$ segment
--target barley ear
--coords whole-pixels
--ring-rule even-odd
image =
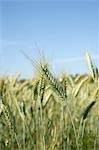
[[[86,51],[86,57],[88,65],[90,72],[91,75],[93,79],[94,80],[96,76],[95,68],[90,55],[88,51]]]
[[[92,101],[84,110],[82,114],[83,119],[85,120],[87,118],[88,114],[96,102],[97,101]]]

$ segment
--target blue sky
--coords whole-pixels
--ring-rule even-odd
[[[81,0],[51,1],[35,1],[31,0],[31,1],[22,0],[18,1],[13,0],[3,0],[5,1],[0,0],[0,48],[0,74],[6,75],[13,74],[13,75],[17,72],[21,72],[22,77],[32,77],[34,70],[30,62],[22,55],[21,50],[25,52],[30,56],[34,57],[38,62],[40,55],[38,49],[43,49],[45,54],[46,58],[51,65],[53,70],[57,75],[64,72],[67,73],[83,73],[88,72],[88,68],[86,64],[85,57],[85,50],[88,49],[95,60],[97,66],[99,62],[98,59],[99,54],[98,49],[99,51],[99,4],[98,0]]]

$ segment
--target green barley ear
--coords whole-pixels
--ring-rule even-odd
[[[10,131],[11,136],[14,138],[15,138],[17,144],[18,150],[21,150],[21,148],[18,140],[17,137],[15,130],[15,128],[16,128],[14,123],[16,122],[12,122],[12,120],[15,121],[13,119],[15,118],[12,118],[12,113],[8,104],[6,107],[2,102],[3,108],[3,113],[8,127]]]
[[[41,103],[42,103],[45,90],[45,79],[42,73],[40,76],[38,87],[38,95],[39,95],[41,99]]]
[[[1,99],[0,100],[0,116],[2,114],[4,107],[4,106]]]
[[[97,101],[92,101],[84,110],[82,114],[83,119],[85,120],[87,118],[88,114],[96,102]]]
[[[4,98],[3,97],[4,89],[4,83],[5,85],[4,80],[0,80],[0,99]]]
[[[99,77],[99,71],[97,67],[96,67],[95,71],[96,73],[96,78],[98,81]]]
[[[72,92],[75,97],[78,95],[81,89],[84,84],[88,79],[88,77],[87,75],[84,79],[83,77],[83,81],[82,79],[79,84],[76,86],[75,87]]]
[[[88,65],[91,75],[93,79],[93,81],[96,77],[96,73],[95,68],[90,55],[88,51],[86,51],[86,57]]]
[[[48,67],[44,66],[46,65],[41,65],[41,71],[45,77],[53,87],[56,91],[62,98],[64,100],[68,99],[67,98],[67,96],[66,92],[61,84],[61,82],[60,84],[56,78],[54,78],[54,77],[49,70]]]
[[[20,77],[20,73],[18,73],[12,81],[13,88],[15,86],[18,81]]]

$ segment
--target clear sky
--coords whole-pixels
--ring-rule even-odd
[[[97,66],[99,62],[98,60],[99,58],[99,4],[98,0],[66,0],[62,1],[56,0],[52,1],[52,0],[47,1],[37,0],[38,1],[30,0],[0,0],[0,74],[6,75],[7,74],[13,74],[13,75],[17,72],[21,72],[22,77],[32,77],[33,72],[33,68],[30,62],[22,55],[21,50],[25,51],[30,57],[32,55],[38,62],[40,55],[38,49],[43,49],[45,54],[46,58],[51,65],[53,70],[56,74],[60,74],[60,72],[75,73],[84,73],[88,70],[85,59],[85,50],[88,49],[95,60]]]

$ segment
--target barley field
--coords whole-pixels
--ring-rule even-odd
[[[20,74],[13,77],[1,77],[0,80],[0,150],[98,150],[99,148],[99,75],[98,68],[94,65],[92,60],[88,52],[86,52],[86,59],[89,67],[88,74],[78,75],[73,76],[68,74],[65,74],[58,78],[56,78],[54,74],[46,63],[39,63],[37,69],[38,73],[32,79],[26,80],[21,79]]]

